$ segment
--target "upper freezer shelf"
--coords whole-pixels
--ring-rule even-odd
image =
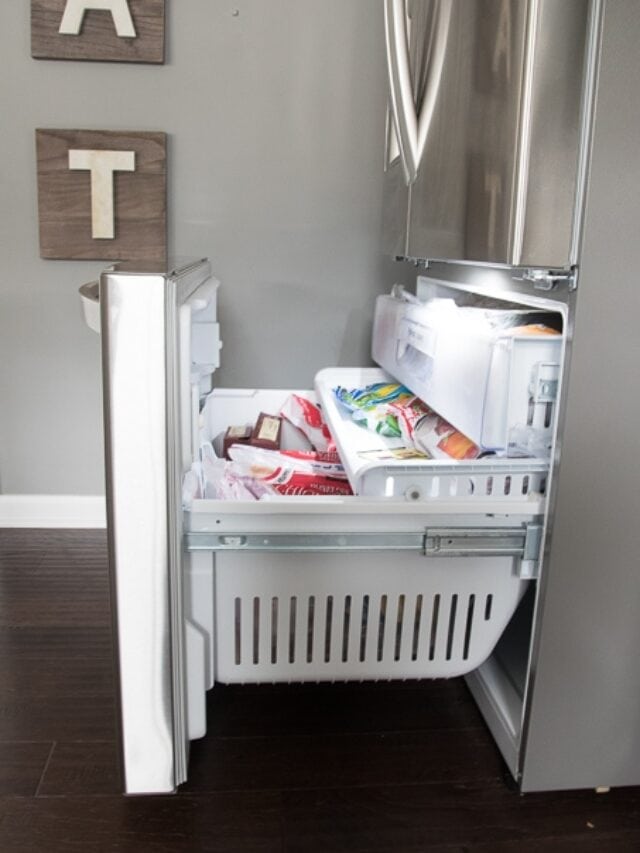
[[[513,456],[549,457],[553,433],[553,416],[562,354],[562,336],[549,323],[552,315],[538,311],[459,306],[450,298],[438,298],[423,302],[399,289],[395,294],[377,297],[372,350],[374,360],[485,451],[493,451]]]

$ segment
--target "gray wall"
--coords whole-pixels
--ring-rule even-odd
[[[388,288],[394,274],[379,252],[385,91],[381,3],[362,0],[167,0],[167,63],[160,66],[34,60],[30,58],[29,2],[2,2],[0,11],[0,36],[3,131],[0,136],[1,226],[4,270],[0,282],[0,493],[96,494],[103,491],[99,340],[82,323],[76,289],[106,266],[98,262],[46,261],[39,259],[34,131],[37,127],[162,130],[169,134],[169,247],[172,254],[209,256],[223,284],[219,309],[224,343],[221,385],[308,386],[320,366],[367,362],[373,296]]]

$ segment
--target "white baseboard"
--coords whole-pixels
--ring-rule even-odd
[[[30,527],[35,528],[106,528],[106,511],[105,498],[100,496],[48,495],[0,495],[0,528]]]

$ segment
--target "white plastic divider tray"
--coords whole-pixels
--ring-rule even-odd
[[[516,429],[519,434],[535,431],[552,436],[551,415],[557,387],[562,348],[562,335],[528,335],[492,328],[481,320],[485,309],[456,306],[451,299],[438,299],[422,304],[385,294],[376,300],[372,352],[374,360],[479,446],[487,450],[506,451]],[[527,323],[527,311],[522,311],[523,323]]]
[[[419,459],[372,461],[361,455],[394,445],[394,440],[385,438],[355,423],[346,409],[337,402],[333,389],[338,386],[360,388],[375,383],[397,381],[379,368],[326,368],[318,373],[315,380],[316,393],[354,492],[360,496],[402,498],[411,501],[428,501],[454,499],[466,502],[482,499],[525,501],[544,492],[549,465],[545,460],[527,459],[502,459],[488,458],[476,461],[432,460]],[[396,446],[402,446],[403,442],[397,439]]]

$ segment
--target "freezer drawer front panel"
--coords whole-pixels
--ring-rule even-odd
[[[425,678],[458,676],[477,667],[488,657],[513,613],[528,583],[517,576],[512,557],[465,558],[425,557],[419,553],[377,552],[317,553],[222,552],[215,556],[215,680],[223,683]]]

